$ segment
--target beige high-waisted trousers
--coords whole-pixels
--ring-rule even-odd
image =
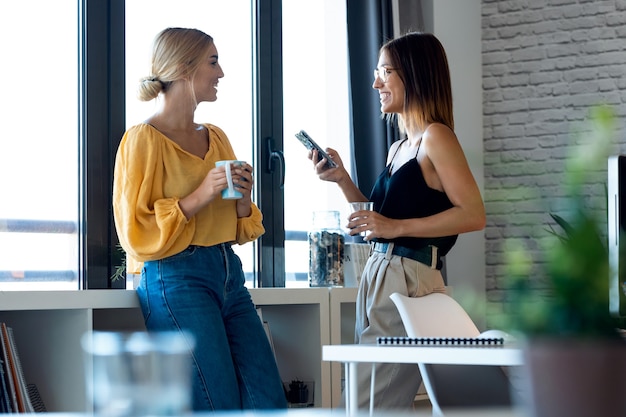
[[[390,244],[386,253],[372,252],[363,272],[357,293],[356,312],[355,343],[376,343],[378,336],[407,336],[397,309],[388,296],[395,292],[412,297],[422,296],[434,292],[446,292],[443,276],[440,271],[409,258],[392,255],[393,244]],[[417,364],[377,364],[375,372],[374,407],[380,409],[410,409],[421,382],[421,377]],[[358,366],[358,407],[367,409],[369,404],[372,364],[364,363]]]

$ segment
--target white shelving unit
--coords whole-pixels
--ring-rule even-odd
[[[48,411],[86,412],[85,367],[85,360],[80,343],[80,339],[84,333],[98,328],[93,323],[108,322],[107,317],[111,318],[109,328],[128,329],[134,327],[143,329],[143,321],[135,293],[131,291],[119,291],[92,290],[88,291],[70,291],[0,292],[0,319],[13,329],[17,348],[27,383],[35,383]],[[114,326],[114,321],[118,321],[125,326]]]
[[[329,292],[328,288],[280,289],[250,289],[254,303],[261,308],[263,319],[269,323],[279,371],[284,383],[296,379],[307,381],[315,381],[314,396],[314,403],[316,407],[330,407],[331,402],[330,379],[330,363],[321,361],[321,346],[330,343],[329,312]]]
[[[87,410],[85,384],[85,361],[79,340],[85,332],[96,330],[115,330],[120,331],[145,330],[141,313],[135,292],[126,290],[87,290],[83,291],[68,291],[0,292],[0,319],[13,329],[18,351],[27,383],[35,383],[49,412],[83,412]],[[332,343],[348,343],[352,340],[334,336],[335,328],[333,323],[342,321],[341,316],[354,314],[354,308],[349,306],[351,296],[356,294],[356,289],[332,288],[309,288],[301,289],[250,289],[254,303],[261,308],[263,317],[270,325],[279,369],[283,380],[287,382],[292,379],[315,380],[314,406],[327,408],[340,402],[341,391],[330,390],[341,385],[340,371],[331,375],[331,363],[321,361],[321,346]],[[330,305],[340,302],[339,309]]]
[[[330,344],[353,344],[355,337],[355,322],[356,318],[355,313],[357,288],[333,288],[330,292]],[[338,362],[331,362],[331,403],[332,407],[340,407],[345,375],[344,365]]]

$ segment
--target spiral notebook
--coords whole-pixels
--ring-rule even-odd
[[[446,346],[450,345],[463,346],[495,346],[504,344],[504,338],[490,337],[476,337],[472,338],[460,337],[377,337],[377,345],[403,345],[426,346]]]

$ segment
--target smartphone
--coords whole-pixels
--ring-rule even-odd
[[[338,166],[332,159],[304,130],[302,130],[295,134],[296,138],[309,150],[317,149],[318,157],[318,162],[322,159],[326,158],[326,167],[331,168],[335,168]]]

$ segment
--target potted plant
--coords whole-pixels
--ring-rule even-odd
[[[543,262],[532,263],[524,251],[514,250],[509,252],[509,297],[506,303],[506,327],[520,336],[523,342],[528,384],[525,398],[534,416],[626,416],[626,343],[618,327],[624,324],[610,314],[608,301],[610,268],[605,213],[593,207],[585,197],[584,171],[600,163],[606,164],[608,156],[607,126],[612,121],[606,108],[598,108],[594,118],[600,138],[590,147],[582,150],[568,161],[566,173],[568,209],[565,215],[550,214],[555,224],[551,228]],[[545,283],[540,290],[531,278],[535,274],[540,275]]]
[[[113,281],[115,281],[126,278],[126,253],[122,247],[118,242],[116,245],[116,250],[113,255],[114,274],[109,278]]]
[[[289,403],[294,404],[307,404],[309,395],[308,384],[298,379],[293,379],[289,384],[288,399]]]

